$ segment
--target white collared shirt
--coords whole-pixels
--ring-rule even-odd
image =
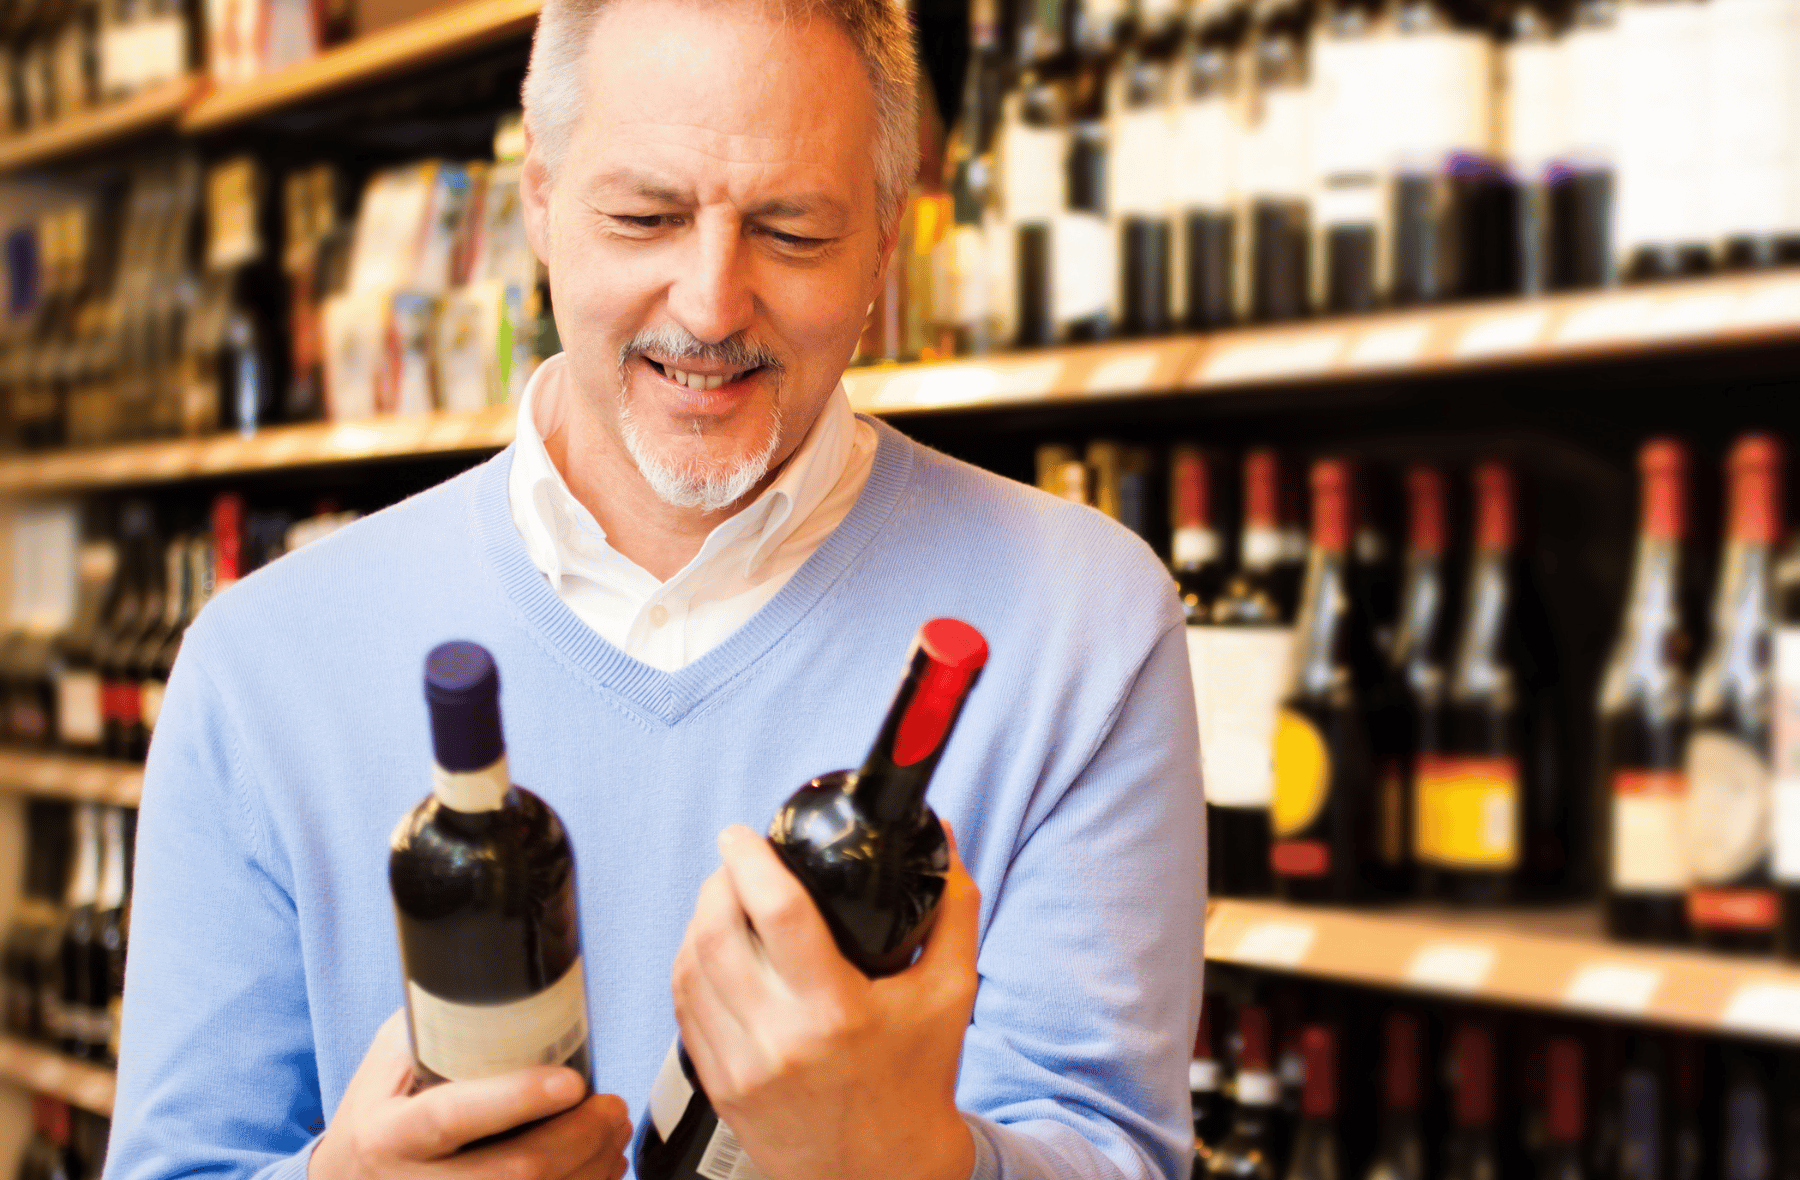
[[[870,475],[877,444],[874,428],[854,415],[841,381],[777,478],[754,501],[714,528],[691,561],[664,583],[614,549],[591,512],[575,498],[545,448],[543,439],[561,426],[565,359],[559,353],[539,366],[521,395],[508,489],[512,515],[530,557],[565,604],[603,638],[630,656],[663,671],[674,671],[700,658],[746,623],[785,585],[851,510]]]

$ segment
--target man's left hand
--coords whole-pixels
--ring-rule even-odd
[[[704,885],[673,969],[674,1003],[683,1041],[716,1110],[770,1180],[831,1180],[875,1176],[904,1180],[966,1180],[975,1165],[974,1139],[954,1104],[958,1065],[975,998],[979,891],[951,844],[951,868],[934,926],[914,964],[893,976],[871,981],[843,956],[811,898],[764,839],[741,825],[720,833],[721,867]]]

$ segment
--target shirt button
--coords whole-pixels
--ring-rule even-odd
[[[657,628],[666,624],[669,619],[669,612],[665,606],[658,604],[652,607],[648,613],[650,623]]]

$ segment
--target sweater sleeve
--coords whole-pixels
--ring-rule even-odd
[[[980,989],[965,1046],[958,1098],[977,1141],[975,1180],[1185,1180],[1192,1166],[1191,1125],[1184,1079],[1199,1013],[1204,910],[1204,812],[1199,773],[1197,724],[1183,628],[1178,623],[1162,633],[1114,710],[1111,723],[1080,773],[1017,849],[992,908],[979,957]]]
[[[245,782],[221,696],[206,671],[204,619],[192,629],[171,680],[147,765],[137,841],[131,942],[124,998],[120,1069],[105,1180],[149,1180],[198,1174],[260,1180],[303,1180],[312,1143],[324,1126],[293,891],[274,870],[258,798]]]

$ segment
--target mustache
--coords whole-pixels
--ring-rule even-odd
[[[686,360],[728,366],[734,369],[766,368],[779,375],[785,368],[772,349],[740,331],[718,342],[707,343],[676,325],[640,331],[621,347],[619,358],[621,369],[634,357],[654,352],[661,361],[676,362]]]

